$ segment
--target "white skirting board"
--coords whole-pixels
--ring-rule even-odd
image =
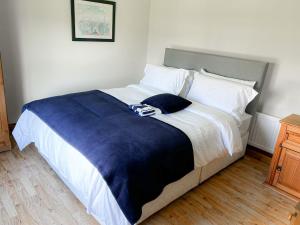
[[[258,148],[272,154],[274,153],[274,147],[276,143],[277,137],[279,133],[280,125],[279,120],[281,119],[261,113],[256,113],[256,114],[253,119],[248,144],[250,145]]]

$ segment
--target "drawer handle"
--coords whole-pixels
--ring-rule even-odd
[[[282,170],[282,166],[277,166],[276,170],[279,172],[283,171]]]

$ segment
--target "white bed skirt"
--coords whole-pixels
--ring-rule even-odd
[[[242,152],[236,153],[232,156],[228,155],[214,160],[205,166],[197,169],[191,172],[187,175],[178,181],[170,184],[165,187],[161,195],[153,201],[146,204],[143,208],[143,213],[141,218],[138,223],[140,223],[169,204],[200,184],[231,164],[243,157],[245,154],[248,139],[249,135],[248,131],[242,138],[244,148]]]

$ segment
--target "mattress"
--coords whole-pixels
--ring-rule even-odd
[[[87,209],[87,212],[91,214],[103,225],[115,224],[122,225],[128,225],[129,224],[119,207],[110,190],[98,170],[77,150],[66,142],[35,114],[29,111],[25,111],[20,118],[13,133],[14,136],[20,149],[24,149],[29,144],[33,142],[41,154]],[[244,154],[244,150],[240,133],[232,118],[225,113],[197,104],[192,104],[195,105],[187,110],[167,116],[163,115],[157,115],[156,118],[162,121],[170,124],[184,131],[190,139],[193,145],[195,164],[195,170],[178,181],[167,186],[161,196],[144,206],[141,221],[160,209],[192,188],[199,184],[203,177],[200,171],[216,159],[221,159],[226,157],[232,161]],[[158,92],[139,86],[131,86],[126,88],[104,90],[108,93],[120,99],[127,104],[134,104]],[[227,166],[226,162],[218,167],[209,170],[214,172],[223,166]],[[231,147],[231,151],[227,149]]]

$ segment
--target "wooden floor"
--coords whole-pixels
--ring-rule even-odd
[[[289,224],[288,215],[293,209],[295,202],[288,198],[279,194],[263,184],[267,173],[269,158],[255,154],[248,154],[245,158],[234,164],[156,214],[143,223],[143,225],[155,225],[159,224],[166,225],[172,224],[185,225],[212,225],[259,224]],[[15,149],[11,152],[0,153],[0,225],[14,225],[18,224],[27,225],[94,225],[98,224],[91,216],[87,215],[83,206],[65,186],[36,151],[28,148],[25,152],[21,153]]]

